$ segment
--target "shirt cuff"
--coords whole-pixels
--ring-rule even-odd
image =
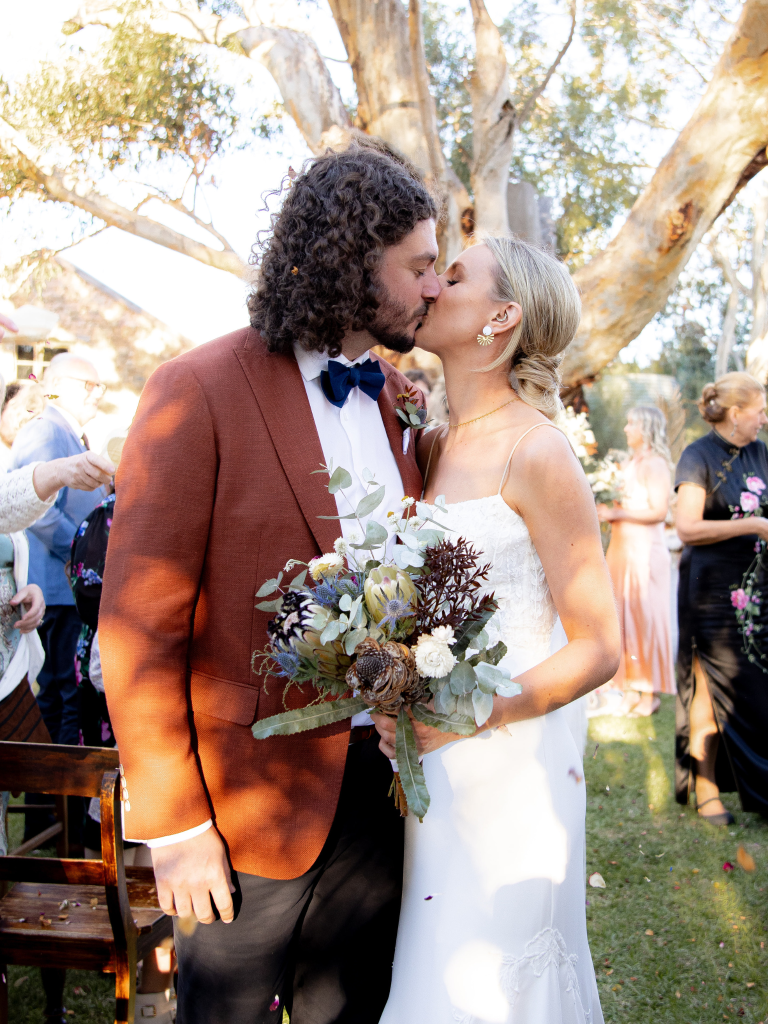
[[[172,845],[195,837],[202,834],[212,826],[212,819],[209,819],[200,825],[180,833],[149,840],[146,841],[146,845],[151,849]]]

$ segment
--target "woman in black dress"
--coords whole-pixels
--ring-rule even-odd
[[[685,546],[680,565],[679,610],[680,631],[676,741],[676,796],[685,805],[693,788],[700,816],[714,824],[729,824],[734,820],[720,801],[720,791],[738,791],[742,808],[768,816],[768,563],[768,448],[756,435],[766,423],[764,387],[747,373],[733,372],[704,387],[698,408],[713,430],[686,448],[678,464],[675,485],[678,492],[677,531]]]

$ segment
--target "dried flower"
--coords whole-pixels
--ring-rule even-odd
[[[391,640],[382,645],[372,638],[366,638],[355,648],[357,659],[347,673],[346,680],[349,687],[357,690],[364,699],[383,713],[396,715],[403,704],[409,705],[418,701],[424,696],[425,688],[417,673],[413,652],[404,645]]]
[[[411,507],[416,504],[414,497],[404,496],[401,500],[401,504],[404,509],[407,509]]]
[[[452,645],[456,642],[453,627],[449,625],[439,626],[432,630],[431,634],[432,638],[445,644]]]
[[[334,545],[334,551],[337,555],[341,556],[345,556],[348,552],[348,543],[344,538],[340,537],[335,540]]]
[[[442,678],[449,675],[456,663],[456,659],[447,643],[428,635],[422,635],[418,640],[414,650],[415,662],[420,675],[429,678]]]
[[[337,553],[329,553],[313,559],[309,562],[309,570],[313,580],[318,581],[325,577],[334,577],[344,570],[344,560]]]

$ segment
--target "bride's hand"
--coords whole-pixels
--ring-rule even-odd
[[[447,733],[432,727],[423,724],[415,719],[409,709],[419,756],[422,756],[458,739],[463,738],[454,733]],[[381,751],[390,759],[396,759],[396,719],[379,713],[373,713],[372,717],[376,728],[381,738],[379,745]]]

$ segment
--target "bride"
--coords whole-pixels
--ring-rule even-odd
[[[491,645],[501,638],[509,649],[503,664],[524,689],[517,698],[495,698],[491,721],[468,739],[414,723],[432,805],[422,824],[411,814],[406,823],[405,879],[391,993],[380,1024],[599,1024],[603,1021],[585,928],[585,789],[579,709],[567,706],[613,676],[620,656],[619,629],[591,491],[565,436],[551,423],[559,407],[558,364],[579,323],[581,301],[565,267],[552,256],[517,239],[491,238],[463,252],[441,277],[442,290],[417,335],[419,346],[441,356],[451,417],[447,425],[427,433],[419,447],[427,503],[445,494],[448,526],[482,551],[491,565],[488,584],[501,606],[488,628]],[[393,720],[376,715],[382,751],[395,757]]]

